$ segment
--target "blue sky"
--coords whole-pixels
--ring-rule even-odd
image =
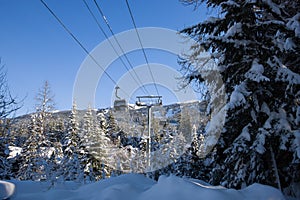
[[[24,105],[20,111],[18,111],[18,115],[33,112],[35,103],[34,97],[45,80],[49,81],[53,92],[55,96],[56,108],[60,110],[71,109],[73,86],[77,72],[81,64],[87,55],[66,32],[43,6],[39,0],[28,0],[24,1],[16,0],[0,0],[0,50],[1,64],[6,66],[7,72],[7,77],[11,92],[20,99],[24,98]],[[159,27],[180,30],[203,20],[213,13],[205,8],[201,8],[195,11],[192,6],[187,7],[176,0],[129,0],[136,23],[138,27]],[[82,0],[45,0],[49,6],[62,20],[65,24],[84,45],[90,51],[105,39],[90,15]],[[129,13],[127,9],[125,0],[97,0],[100,5],[115,33],[119,33],[133,28]],[[149,61],[166,64],[178,69],[179,67],[176,62],[176,56],[165,53],[158,53],[154,51],[146,50]],[[109,101],[103,100],[109,98],[111,94],[106,94],[99,89],[96,96],[96,107],[108,107]],[[140,50],[128,55],[134,66],[146,63]],[[122,73],[116,65],[121,65],[117,62],[107,70],[116,80],[121,77],[117,72]],[[97,12],[92,0],[86,0],[92,7],[106,33],[111,36],[105,24]],[[166,94],[166,103],[171,102],[173,98],[170,91],[160,88],[163,95]],[[108,80],[103,79],[101,81],[101,87],[111,84]]]

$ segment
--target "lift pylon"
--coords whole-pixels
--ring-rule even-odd
[[[151,142],[151,107],[154,106],[161,106],[162,104],[162,96],[155,96],[151,95],[149,96],[137,96],[136,99],[137,97],[136,105],[139,106],[143,106],[147,107],[148,111],[148,132],[146,148],[147,164],[148,169],[150,168]]]

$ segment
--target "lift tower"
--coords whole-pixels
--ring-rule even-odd
[[[142,106],[147,107],[148,115],[148,134],[146,138],[147,139],[146,148],[147,166],[149,170],[150,166],[150,162],[151,144],[151,107],[154,106],[161,106],[162,104],[162,96],[155,96],[152,95],[148,96],[137,96],[136,99],[137,97],[136,105],[138,106]]]

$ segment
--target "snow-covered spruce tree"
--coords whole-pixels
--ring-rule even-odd
[[[81,167],[84,172],[84,181],[95,181],[105,177],[106,176],[104,164],[104,153],[105,149],[106,141],[102,140],[102,136],[105,137],[101,131],[96,120],[96,116],[94,116],[91,108],[89,107],[86,112],[84,116],[83,126],[82,133],[81,137],[83,138],[79,144],[80,153],[79,155]]]
[[[9,153],[9,146],[12,145],[13,145],[13,139],[10,133],[10,130],[9,119],[2,119],[4,120],[0,120],[0,180],[13,178],[12,177],[12,172],[11,168],[12,166],[11,162],[8,161]]]
[[[208,171],[205,167],[204,164],[204,160],[202,154],[203,154],[203,150],[204,138],[202,134],[198,134],[195,124],[192,128],[192,140],[190,144],[185,152],[175,164],[174,169],[170,169],[172,170],[176,169],[175,174],[179,176],[183,176],[200,179],[203,180],[207,180],[207,175]]]
[[[42,87],[38,92],[36,98],[37,103],[36,104],[36,111],[42,113],[42,116],[45,117],[49,114],[49,112],[53,110],[55,105],[54,100],[54,95],[53,95],[48,81],[45,81]]]
[[[198,135],[195,125],[194,125],[192,129],[193,137],[190,148],[188,152],[187,158],[188,162],[189,167],[190,165],[189,172],[189,176],[194,178],[198,178],[199,177],[198,175],[201,170],[200,168],[199,170],[200,165],[199,164],[199,147],[200,147]]]
[[[101,112],[97,114],[97,122],[95,125],[96,132],[94,136],[93,134],[92,140],[96,141],[91,145],[91,146],[94,151],[96,156],[95,156],[100,163],[101,164],[101,168],[100,173],[101,171],[101,176],[98,178],[105,178],[110,177],[111,171],[111,170],[108,165],[113,166],[114,161],[111,156],[114,148],[112,148],[112,144],[109,137],[106,135],[108,130],[107,131],[108,127],[107,121],[103,113]],[[117,148],[117,146],[114,147]]]
[[[38,181],[47,179],[46,175],[47,161],[48,157],[49,143],[46,139],[44,133],[42,124],[43,122],[43,118],[40,113],[36,113],[31,115],[31,122],[29,126],[29,135],[25,142],[24,146],[22,148],[22,152],[20,157],[19,168],[17,178],[23,180],[31,180]]]
[[[67,132],[64,137],[63,142],[63,151],[64,157],[62,158],[60,171],[59,175],[61,180],[65,180],[69,181],[72,180],[83,181],[78,179],[81,178],[82,173],[79,158],[79,144],[80,140],[79,133],[80,132],[78,115],[76,105],[74,101],[72,108],[67,127]]]
[[[180,31],[190,36],[199,43],[192,48],[193,53],[183,58],[180,63],[190,72],[186,74],[187,80],[191,81],[195,80],[200,82],[204,81],[199,71],[202,66],[197,65],[197,57],[202,50],[209,51],[216,62],[222,76],[225,86],[227,101],[226,107],[227,111],[226,123],[219,141],[216,147],[217,155],[214,165],[219,167],[220,176],[211,176],[211,182],[237,188],[257,182],[273,185],[281,189],[288,188],[295,182],[300,182],[300,146],[299,142],[300,134],[299,100],[300,96],[300,23],[300,2],[292,0],[262,0],[252,1],[202,0],[182,0],[186,3],[193,4],[206,3],[208,7],[213,7],[222,10],[218,17],[211,17],[203,22]]]
[[[54,136],[52,132],[50,132],[52,124],[52,115],[51,111],[53,111],[55,106],[54,100],[54,96],[51,90],[50,85],[48,81],[45,81],[42,87],[43,88],[40,88],[35,98],[36,102],[35,108],[37,113],[40,113],[42,122],[42,127],[47,139],[52,140],[53,140]]]
[[[62,129],[58,128],[62,128],[63,120],[59,121],[59,119],[54,119],[52,115],[52,111],[55,109],[54,95],[51,90],[50,85],[48,81],[45,81],[43,85],[39,90],[35,98],[36,100],[36,112],[39,113],[41,122],[41,127],[40,127],[43,131],[46,140],[49,141],[50,147],[55,150],[52,153],[55,161],[56,160],[58,159],[62,156],[61,151],[62,153],[61,144],[59,144],[59,143],[61,139],[61,133]],[[53,162],[52,165],[54,164]]]
[[[6,152],[7,152],[7,149],[5,144],[1,138],[0,140],[1,144],[0,145],[0,179],[2,180],[6,179],[10,179],[11,177],[10,171],[11,167],[10,164],[7,159],[8,156]]]
[[[20,162],[20,166],[18,176],[21,179],[42,180],[46,180],[51,178],[53,174],[46,173],[51,171],[47,169],[48,165],[52,166],[57,163],[49,163],[49,155],[52,150],[53,157],[57,157],[62,156],[57,154],[60,150],[60,145],[52,145],[57,143],[51,140],[50,134],[48,129],[49,121],[51,116],[51,112],[54,107],[53,96],[50,89],[48,82],[46,81],[43,87],[39,91],[36,97],[37,104],[36,105],[36,113],[33,114],[31,118],[31,123],[29,126],[28,137],[22,149],[23,149],[21,157],[22,162]]]
[[[117,133],[118,131],[119,133],[119,129],[116,123],[116,120],[114,114],[112,110],[110,110],[108,114],[108,133],[111,135],[113,135]]]
[[[64,133],[66,132],[66,128],[65,126],[67,119],[68,118],[60,117],[56,117],[55,115],[51,115],[53,116],[47,120],[46,127],[47,135],[50,141],[54,143],[54,142],[58,142],[62,140],[63,138]]]
[[[7,118],[12,116],[20,107],[15,97],[13,97],[11,93],[7,84],[6,74],[0,60],[0,115],[0,179],[9,179],[10,177],[10,171],[11,165],[8,161],[7,159],[9,151],[7,146],[11,145],[13,139],[11,133],[11,120]]]

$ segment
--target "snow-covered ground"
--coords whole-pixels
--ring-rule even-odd
[[[0,181],[0,199],[6,199],[13,195],[15,190],[15,185],[12,183],[7,182],[3,181]]]
[[[7,187],[1,187],[1,194],[5,194],[6,191],[15,191],[10,200],[17,200],[93,200],[152,200],[183,200],[196,199],[213,200],[217,199],[222,200],[274,200],[283,200],[284,198],[280,191],[272,187],[258,184],[254,184],[244,189],[240,190],[226,189],[222,187],[215,187],[198,180],[190,179],[185,179],[173,176],[161,176],[157,182],[147,178],[142,175],[134,174],[129,174],[99,181],[95,183],[80,185],[73,182],[69,182],[55,185],[54,187],[50,187],[48,182],[17,181],[10,181],[15,184],[15,188],[11,185]]]

